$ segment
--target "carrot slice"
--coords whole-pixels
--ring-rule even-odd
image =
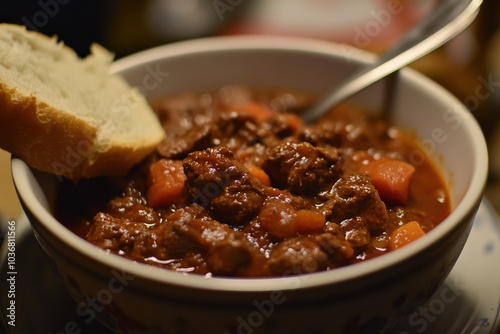
[[[382,199],[399,203],[404,203],[408,200],[411,179],[413,174],[415,171],[415,167],[408,163],[403,161],[386,158],[382,158],[372,162],[367,166],[367,170],[373,185],[378,191]]]
[[[326,219],[324,215],[318,212],[310,210],[298,210],[293,220],[297,230],[300,233],[309,233],[321,231],[325,225]]]
[[[158,208],[168,206],[177,202],[183,193],[186,177],[183,170],[182,161],[163,159],[156,162],[151,166],[148,178],[147,200],[149,205],[154,208]]]
[[[402,247],[425,235],[425,233],[418,222],[412,221],[401,226],[392,232],[389,239],[388,247],[391,251]]]
[[[249,165],[248,168],[249,172],[260,181],[263,185],[267,186],[271,186],[271,182],[270,178],[266,172],[259,167],[258,167],[254,165]]]
[[[297,235],[297,231],[292,219],[294,215],[294,208],[289,204],[276,199],[268,200],[260,212],[257,218],[262,227],[274,238],[280,240],[295,236]]]
[[[299,235],[321,231],[326,221],[325,216],[318,212],[310,210],[297,210],[289,203],[283,202],[277,199],[273,199],[268,201],[261,211],[258,217],[258,220],[264,229],[275,239],[281,240]]]

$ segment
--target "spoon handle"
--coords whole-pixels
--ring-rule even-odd
[[[337,85],[317,104],[303,113],[302,117],[306,123],[313,122],[327,111],[363,89],[390,74],[400,69],[415,60],[427,54],[450,40],[466,28],[477,16],[482,0],[443,0],[428,16],[408,32],[405,37],[386,53],[379,58],[375,63],[362,67]]]

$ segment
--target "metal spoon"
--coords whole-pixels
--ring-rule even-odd
[[[468,26],[475,18],[479,12],[479,8],[483,0],[442,0],[434,10],[423,20],[408,32],[405,37],[386,53],[379,58],[375,63],[364,66],[330,90],[318,103],[302,113],[302,117],[306,123],[312,122],[329,110],[365,88],[434,50],[454,37]]]

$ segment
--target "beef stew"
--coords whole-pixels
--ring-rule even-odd
[[[351,106],[342,106],[331,111],[315,124],[304,125],[297,115],[313,101],[310,96],[276,89],[263,92],[239,86],[227,86],[214,93],[190,93],[154,101],[152,105],[165,129],[166,138],[153,153],[125,177],[105,178],[63,182],[56,210],[58,219],[71,230],[98,247],[133,260],[171,270],[210,276],[239,277],[267,277],[313,273],[365,261],[397,249],[424,235],[450,214],[451,206],[447,188],[439,171],[419,145],[415,136],[397,129],[383,119],[371,116]]]

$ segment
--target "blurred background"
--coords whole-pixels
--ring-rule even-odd
[[[430,10],[439,0],[199,0],[32,0],[15,0],[3,5],[0,14],[0,21],[21,24],[49,35],[56,35],[82,57],[88,54],[90,43],[97,42],[114,52],[117,58],[154,46],[189,39],[209,36],[243,34],[275,34],[303,36],[344,43],[378,53],[383,52]],[[466,104],[482,126],[490,148],[490,175],[487,196],[500,212],[500,156],[494,152],[500,152],[500,124],[497,120],[500,101],[500,2],[496,0],[484,0],[482,11],[471,27],[444,46],[418,61],[410,66],[440,83]],[[0,151],[0,212],[4,212],[11,218],[16,218],[20,210],[10,178],[8,153]]]

